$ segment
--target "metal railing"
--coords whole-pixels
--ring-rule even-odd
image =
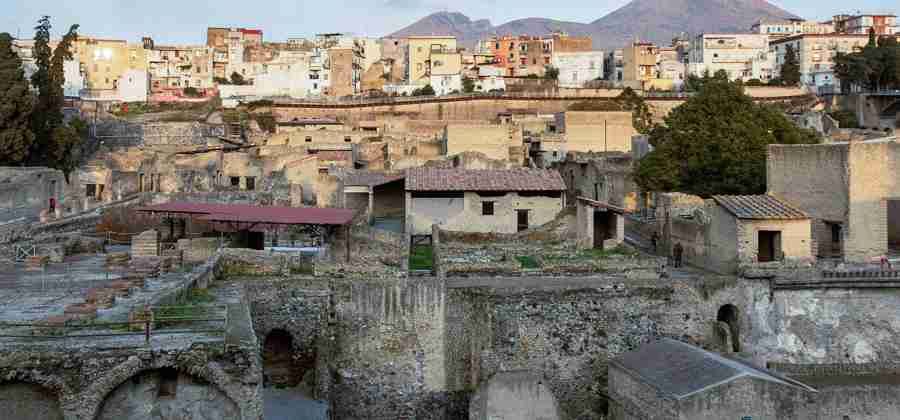
[[[25,339],[44,339],[57,340],[144,336],[144,344],[149,344],[154,336],[185,334],[220,334],[224,337],[227,332],[229,323],[227,306],[222,305],[202,306],[166,306],[150,307],[144,319],[114,322],[95,322],[54,324],[47,322],[0,322],[0,338]],[[215,323],[216,327],[168,329],[165,326],[182,326],[196,323]],[[165,315],[168,313],[189,313],[186,315]],[[86,329],[87,333],[77,333]],[[123,329],[127,331],[116,331]]]

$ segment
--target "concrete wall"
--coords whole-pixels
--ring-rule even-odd
[[[568,111],[557,115],[557,125],[559,132],[565,135],[567,151],[592,152],[608,152],[615,151],[627,153],[631,151],[631,139],[637,133],[633,126],[631,112],[611,111],[607,112],[591,111]]]
[[[466,232],[497,233],[517,233],[517,210],[529,210],[529,223],[531,227],[540,226],[553,220],[563,207],[563,197],[527,197],[513,192],[501,197],[483,197],[473,192],[466,192],[462,198],[416,198],[407,191],[406,218],[407,232],[415,235],[430,234],[432,225],[437,224],[443,230]],[[486,216],[482,214],[482,203],[486,201],[494,202],[494,215]]]
[[[505,125],[471,125],[451,124],[446,127],[444,137],[445,143],[445,154],[450,156],[466,152],[479,152],[492,159],[503,160],[511,159],[509,147],[522,146],[522,136],[521,129]]]

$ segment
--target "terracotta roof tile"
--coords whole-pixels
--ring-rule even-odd
[[[383,185],[392,182],[402,180],[405,178],[404,174],[367,171],[360,171],[349,173],[345,176],[344,183],[345,186],[370,186],[370,187]]]
[[[770,220],[774,219],[785,220],[808,219],[808,215],[790,204],[771,195],[751,195],[749,196],[713,196],[713,199],[722,207],[739,219],[758,220]]]
[[[567,188],[558,171],[537,169],[473,170],[430,168],[417,168],[409,170],[406,180],[406,191],[563,191]]]

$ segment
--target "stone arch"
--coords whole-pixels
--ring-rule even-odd
[[[264,386],[291,387],[303,386],[306,392],[311,396],[316,393],[317,386],[316,368],[318,353],[314,343],[305,343],[297,338],[293,332],[285,328],[276,327],[268,330],[262,341]]]
[[[91,405],[92,418],[99,419],[103,403],[115,390],[131,379],[144,372],[167,368],[175,368],[205,382],[215,385],[217,389],[221,391],[232,401],[238,404],[241,410],[247,410],[246,403],[234,389],[224,386],[228,381],[228,374],[218,365],[211,363],[202,363],[189,371],[185,368],[176,367],[175,359],[168,357],[158,357],[147,360],[132,356],[120,364],[108,370],[110,374],[97,379],[89,388],[76,395],[72,403],[82,405]]]
[[[63,420],[64,416],[57,390],[36,383],[16,380],[7,382],[0,382],[0,411],[3,419],[14,420],[33,420],[38,419],[45,420]]]
[[[740,320],[738,307],[729,303],[720,307],[717,313],[716,324],[716,331],[719,338],[721,347],[723,352],[731,353],[732,352],[737,353],[741,351],[740,334]]]
[[[181,371],[173,367],[164,367],[143,370],[122,382],[103,399],[96,416],[96,420],[136,420],[150,418],[165,420],[184,420],[213,418],[237,420],[241,418],[241,410],[237,403],[219,387],[202,378]]]
[[[288,386],[292,387],[298,385],[300,380],[294,361],[294,340],[290,333],[283,329],[273,329],[265,336],[263,347],[263,372],[264,386]]]

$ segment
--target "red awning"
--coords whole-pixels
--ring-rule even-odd
[[[137,208],[139,212],[197,215],[198,219],[214,222],[229,222],[278,225],[346,225],[352,221],[354,214],[353,210],[337,208],[304,208],[222,204],[175,202]]]

